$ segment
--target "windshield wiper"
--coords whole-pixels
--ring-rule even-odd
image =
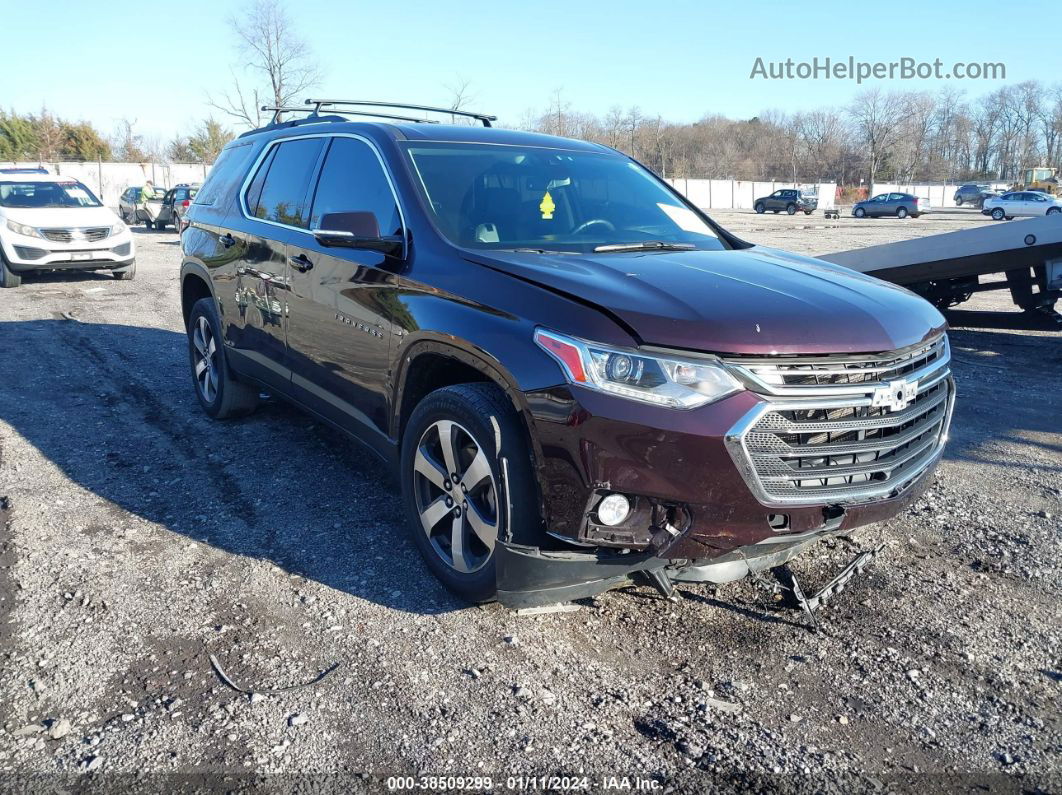
[[[601,253],[631,251],[656,250],[693,250],[697,247],[694,244],[673,242],[657,241],[640,241],[642,242],[620,243],[608,244],[597,246],[592,250],[596,253]]]

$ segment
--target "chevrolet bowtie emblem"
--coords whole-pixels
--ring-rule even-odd
[[[904,409],[915,399],[918,389],[917,381],[897,380],[878,387],[873,391],[872,405],[876,407],[886,407],[893,411],[900,411]]]

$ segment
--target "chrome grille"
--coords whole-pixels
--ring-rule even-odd
[[[44,238],[53,242],[69,243],[75,240],[93,242],[97,242],[108,237],[111,231],[110,227],[92,227],[88,228],[48,228],[39,230]]]
[[[940,363],[950,357],[946,335],[941,335],[934,340],[898,351],[874,356],[778,357],[732,360],[728,363],[741,371],[748,380],[770,394],[802,396],[819,393],[811,391],[819,387],[825,387],[821,394],[840,394],[838,387],[858,387],[843,393],[859,393],[864,385],[892,381]]]
[[[752,489],[763,501],[771,503],[805,503],[858,501],[887,497],[905,488],[937,459],[947,435],[953,399],[948,341],[943,335],[929,343],[883,355],[860,357],[793,357],[777,359],[733,359],[726,363],[755,390],[765,394],[765,401],[749,412],[727,436],[728,448]]]

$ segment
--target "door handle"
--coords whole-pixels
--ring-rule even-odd
[[[234,245],[236,242],[235,238],[230,234],[226,233],[226,234],[219,238],[219,242],[223,245],[224,248],[228,248]]]
[[[313,268],[313,263],[303,254],[293,257],[289,257],[289,264],[297,270],[303,273],[307,272]]]

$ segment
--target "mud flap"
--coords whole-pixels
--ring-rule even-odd
[[[865,569],[884,548],[884,542],[876,547],[862,552],[815,594],[810,597],[805,594],[795,573],[786,564],[770,570],[784,595],[783,606],[803,611],[807,617],[811,631],[819,631],[819,624],[817,614],[820,607],[826,604],[828,600],[842,592],[855,575],[862,573]]]

